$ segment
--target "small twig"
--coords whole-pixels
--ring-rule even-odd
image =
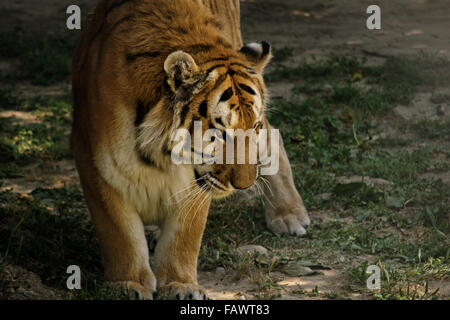
[[[389,58],[393,56],[390,55],[382,54],[377,52],[371,51],[365,49],[361,49],[361,52],[367,55],[372,56],[383,58]]]

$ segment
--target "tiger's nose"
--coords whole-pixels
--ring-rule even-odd
[[[230,182],[232,187],[238,190],[242,190],[250,188],[256,180],[256,165],[237,165],[233,168]]]

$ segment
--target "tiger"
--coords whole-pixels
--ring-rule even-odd
[[[263,73],[272,56],[271,47],[267,42],[251,43],[237,51],[222,31],[224,25],[206,7],[193,0],[100,0],[89,16],[74,54],[72,79],[73,101],[73,121],[70,143],[85,198],[100,241],[106,280],[125,290],[131,297],[139,299],[153,299],[158,295],[170,299],[207,299],[206,291],[197,282],[197,261],[210,205],[212,199],[228,196],[235,191],[250,188],[258,177],[258,165],[247,161],[242,164],[174,164],[172,136],[180,127],[191,131],[194,122],[201,122],[203,131],[213,129],[223,132],[228,129],[257,130],[268,125],[264,112],[267,94]],[[144,229],[144,225],[159,225],[161,232],[154,254],[154,266],[150,267],[149,252]]]

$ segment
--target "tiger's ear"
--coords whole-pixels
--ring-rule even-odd
[[[262,43],[253,43],[247,44],[239,51],[246,56],[249,61],[255,63],[255,67],[258,72],[262,73],[264,69],[271,59],[272,57],[270,44],[265,41],[260,42]]]
[[[173,91],[174,92],[183,85],[188,84],[195,82],[194,76],[198,71],[198,67],[193,58],[188,54],[182,51],[175,51],[169,55],[166,59],[164,63],[164,69],[167,75],[168,79],[168,83]]]

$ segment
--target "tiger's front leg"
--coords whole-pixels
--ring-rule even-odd
[[[296,236],[301,236],[306,234],[306,229],[310,224],[310,219],[301,197],[295,186],[291,168],[287,154],[281,136],[279,137],[279,169],[277,174],[269,176],[264,176],[267,180],[268,184],[264,184],[264,193],[267,200],[266,205],[266,222],[269,229],[273,232],[278,234],[287,233]],[[273,129],[266,119],[266,128]],[[270,140],[268,145],[271,145]]]
[[[197,196],[192,203],[182,205],[183,208],[187,208],[185,212],[179,212],[168,216],[163,224],[160,237],[155,250],[155,266],[158,285],[158,295],[168,299],[187,300],[206,300],[207,296],[205,290],[197,283],[197,262],[203,234],[205,228],[211,199],[210,196],[205,194],[199,199]]]

